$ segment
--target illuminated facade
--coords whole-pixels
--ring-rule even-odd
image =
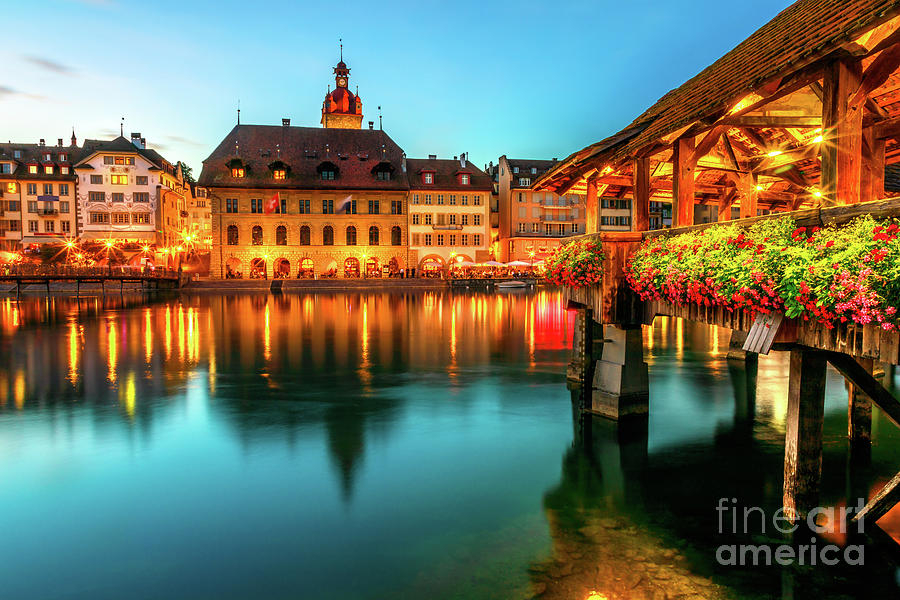
[[[211,277],[352,277],[397,274],[409,264],[406,207],[408,187],[403,152],[383,130],[292,127],[286,119],[283,126],[237,125],[204,162],[198,184],[208,190],[212,216]]]
[[[322,108],[321,125],[326,128],[339,128],[360,129],[362,125],[362,102],[358,95],[349,90],[349,77],[350,69],[341,58],[333,70],[335,77],[335,90],[327,92]]]
[[[416,261],[418,273],[424,273],[445,269],[453,262],[481,262],[490,260],[490,199],[492,188],[489,176],[463,157],[442,160],[433,155],[426,159],[409,159],[407,171],[410,189],[409,210],[410,256]]]
[[[77,226],[76,178],[72,166],[80,151],[73,133],[70,145],[65,147],[60,137],[56,146],[47,146],[43,139],[37,144],[0,143],[0,249],[14,250],[47,243],[57,243],[67,238],[75,238]]]
[[[78,177],[79,233],[83,239],[104,239],[111,238],[143,243],[154,242],[165,244],[175,241],[186,225],[185,185],[176,168],[155,151],[147,148],[139,133],[133,133],[131,141],[122,136],[110,141],[85,140],[83,153],[74,168]]]
[[[497,165],[491,165],[490,170],[498,189],[499,235],[499,260],[504,262],[537,260],[544,259],[557,248],[563,238],[586,233],[584,199],[574,194],[558,195],[551,192],[536,192],[531,190],[531,185],[545,172],[556,164],[556,160],[528,160],[508,159],[505,155],[500,157]]]

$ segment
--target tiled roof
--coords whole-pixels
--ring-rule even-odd
[[[646,128],[614,154],[622,156],[698,120],[729,108],[730,103],[780,75],[794,71],[834,51],[856,33],[861,32],[900,11],[900,0],[798,0],[718,60],[678,88],[669,92],[634,121],[633,126],[650,122]]]
[[[85,161],[98,152],[123,153],[134,153],[142,156],[156,167],[160,169],[173,170],[172,164],[154,150],[149,148],[139,148],[132,142],[123,136],[119,136],[112,140],[107,140],[85,139],[82,151],[78,159],[79,168],[91,168],[87,165],[81,166],[80,163]]]
[[[492,186],[490,177],[483,171],[467,160],[464,169],[459,160],[445,159],[408,159],[407,166],[410,189],[426,189],[460,191],[490,191]],[[422,178],[419,173],[426,170],[434,172],[434,184],[424,184]],[[457,174],[462,172],[470,174],[470,185],[460,185]]]
[[[678,88],[669,92],[636,119],[626,130],[638,131],[623,143],[611,146],[604,144],[597,148],[588,147],[572,155],[560,164],[565,168],[593,156],[605,162],[614,162],[633,155],[639,150],[700,120],[716,116],[731,108],[730,104],[780,76],[792,73],[840,49],[841,45],[900,12],[900,0],[798,0],[718,60]]]
[[[0,174],[0,179],[7,180],[25,180],[70,181],[75,179],[73,166],[81,150],[76,146],[51,146],[32,144],[4,143],[0,145],[0,162],[9,162],[16,166],[12,169],[15,173],[5,174]],[[39,164],[38,174],[31,174],[27,172],[27,164]],[[43,169],[44,165],[52,165],[56,167],[53,175],[46,175]],[[70,166],[70,172],[67,176],[60,174],[59,166]],[[48,152],[51,154],[51,162],[44,161],[42,155]],[[59,153],[66,153],[67,161],[63,162],[59,161]],[[20,158],[15,158],[15,150],[22,152]]]
[[[402,171],[403,151],[383,130],[251,125],[236,125],[204,162],[198,184],[208,187],[218,187],[320,189],[408,190],[407,175]],[[325,162],[333,163],[339,169],[335,180],[322,181],[318,168]],[[285,180],[274,180],[270,165],[279,160],[285,164],[288,172]],[[373,168],[385,162],[392,170],[392,178],[387,181],[377,180]],[[229,163],[238,158],[245,170],[244,178],[232,178]]]
[[[539,177],[554,166],[558,165],[560,161],[552,160],[522,159],[507,159],[510,168],[514,175],[529,175],[534,178]],[[531,169],[536,168],[536,173],[532,174]],[[518,168],[518,173],[514,173],[516,168]]]

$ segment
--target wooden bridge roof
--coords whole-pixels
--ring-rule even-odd
[[[881,50],[899,41],[900,0],[799,0],[710,66],[675,90],[670,91],[626,128],[611,137],[576,152],[536,181],[533,187],[552,191],[584,193],[586,176],[597,176],[603,195],[626,195],[631,186],[631,158],[651,157],[652,198],[664,200],[670,196],[672,141],[685,134],[701,136],[715,127],[728,127],[724,135],[707,149],[708,153],[699,161],[696,176],[698,203],[720,195],[735,182],[729,172],[752,170],[765,189],[760,195],[760,206],[814,201],[809,192],[818,185],[819,169],[815,140],[821,132],[821,76],[825,62],[839,56],[862,56],[864,68],[870,66]],[[868,124],[881,123],[882,135],[900,127],[892,120],[900,115],[900,75],[890,63],[891,74],[872,91],[866,104]],[[900,161],[900,146],[888,134],[886,153],[887,162]]]

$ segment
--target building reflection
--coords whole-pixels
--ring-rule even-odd
[[[568,348],[571,319],[557,293],[542,291],[532,294],[500,295],[450,292],[289,295],[257,295],[185,296],[148,302],[141,296],[5,299],[0,304],[0,410],[62,410],[83,405],[113,407],[117,410],[101,412],[105,420],[118,413],[123,424],[149,429],[158,417],[178,407],[188,386],[199,375],[211,406],[246,448],[280,438],[291,444],[312,427],[323,432],[345,498],[351,498],[354,479],[366,454],[366,440],[374,429],[388,427],[407,400],[394,392],[415,377],[461,390],[469,374],[490,372],[514,382],[521,377],[520,365],[558,379],[562,371],[560,358]],[[457,395],[454,402],[470,402],[466,394]]]

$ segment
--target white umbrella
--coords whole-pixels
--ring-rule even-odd
[[[452,267],[467,267],[474,266],[476,263],[469,261],[459,261],[451,264]]]
[[[512,261],[506,264],[509,266],[517,267],[524,266],[530,266],[531,263],[525,261],[515,260],[517,261]]]
[[[484,266],[505,266],[504,263],[492,260],[482,263],[480,263]]]

